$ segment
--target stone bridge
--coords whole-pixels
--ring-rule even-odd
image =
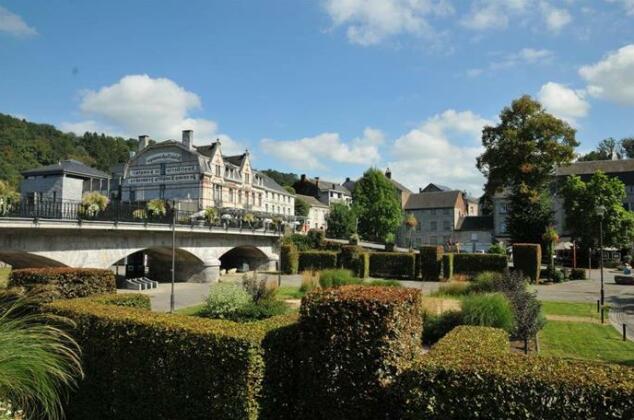
[[[92,268],[111,268],[118,272],[118,267],[126,264],[129,257],[142,255],[149,269],[150,277],[159,281],[171,279],[172,245],[172,225],[166,224],[110,222],[103,221],[43,220],[0,218],[0,260],[18,268],[60,266]],[[245,262],[252,269],[274,269],[279,260],[279,233],[269,231],[189,225],[175,225],[176,280],[206,282],[217,280],[221,268],[241,267]]]

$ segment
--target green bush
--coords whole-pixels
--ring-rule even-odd
[[[581,268],[573,268],[570,273],[570,280],[585,280],[586,278],[586,273],[585,269]]]
[[[36,295],[43,301],[47,302],[58,299],[69,299],[116,292],[115,274],[110,270],[59,267],[61,268],[37,268],[12,270],[9,281],[8,287],[20,287],[25,289],[26,293]]]
[[[493,328],[459,326],[439,341],[426,356],[420,359],[413,368],[400,377],[393,389],[393,395],[399,396],[401,411],[393,414],[392,418],[409,419],[505,418],[528,419],[632,418],[634,414],[634,402],[631,397],[634,392],[634,369],[615,365],[558,359],[536,356],[530,357],[510,352],[507,333]]]
[[[318,271],[328,269],[332,269],[337,267],[337,253],[330,251],[305,251],[299,253],[299,273],[308,270],[316,270]]]
[[[202,313],[207,317],[221,319],[234,319],[237,315],[239,311],[252,302],[251,297],[247,291],[243,289],[240,285],[232,283],[218,283],[211,286]]]
[[[455,328],[463,323],[462,320],[462,313],[459,311],[447,311],[438,315],[430,314],[425,314],[423,325],[423,343],[429,345],[436,343],[439,340]]]
[[[372,252],[374,253],[370,253],[370,277],[389,278],[416,279],[416,254],[409,253]]]
[[[150,296],[138,293],[126,293],[122,294],[117,294],[92,297],[92,301],[101,304],[110,305],[140,309],[145,310],[151,310],[151,303]]]
[[[469,293],[489,293],[493,292],[498,291],[498,284],[503,274],[498,272],[482,272],[477,275],[469,285]]]
[[[282,301],[274,299],[266,299],[256,302],[251,302],[241,307],[232,315],[230,319],[239,322],[255,321],[270,318],[276,316],[287,314],[290,310],[288,306]]]
[[[320,271],[319,278],[319,283],[322,288],[327,288],[338,287],[346,285],[358,284],[362,282],[360,279],[353,276],[353,274],[350,270],[342,269],[332,269],[328,270]]]
[[[306,236],[311,249],[319,249],[322,245],[325,240],[325,231],[316,229],[311,229],[307,232]]]
[[[338,265],[343,268],[351,270],[356,277],[363,278],[367,278],[369,275],[369,255],[362,247],[350,245],[345,245],[341,247],[341,252],[339,255],[339,261]]]
[[[346,286],[339,288],[311,292],[305,296],[300,312],[300,319],[303,354],[298,372],[300,379],[295,385],[301,394],[296,397],[302,416],[296,418],[353,419],[385,418],[380,414],[389,411],[387,393],[390,385],[422,351],[421,343],[422,317],[420,312],[421,295],[418,289],[385,287]]]
[[[454,254],[444,254],[442,257],[442,277],[444,281],[449,281],[453,278],[454,268]]]
[[[508,266],[507,258],[503,255],[489,254],[472,254],[463,253],[454,255],[454,274],[462,274],[473,275],[485,271],[492,271],[503,272]]]
[[[441,285],[436,293],[434,293],[435,295],[456,296],[461,296],[465,295],[469,293],[469,284],[465,282],[449,282],[449,283]]]
[[[551,267],[547,267],[546,269],[540,270],[540,279],[548,279],[555,283],[559,283],[563,281],[564,279],[564,274],[562,270],[554,269]]]
[[[280,262],[281,266],[281,272],[285,274],[297,274],[299,265],[299,254],[295,245],[291,244],[281,246]]]
[[[505,255],[506,257],[506,249],[502,244],[498,243],[495,243],[491,245],[487,251],[487,253],[492,254]]]
[[[420,269],[423,281],[438,281],[441,273],[442,263],[443,247],[439,246],[424,246],[419,249]]]
[[[509,301],[502,293],[492,293],[490,294],[475,294],[469,295],[462,301],[462,321],[465,325],[484,326],[499,328],[511,333],[514,326],[514,317],[513,310]]]
[[[67,411],[68,418],[87,419],[256,419],[260,410],[260,398],[267,354],[263,351],[262,341],[269,332],[292,323],[296,320],[292,315],[270,318],[263,321],[241,324],[225,320],[215,320],[189,316],[157,313],[131,308],[100,304],[89,298],[57,301],[49,304],[50,311],[76,321],[72,334],[82,349],[82,364],[85,374],[76,391],[70,395]]]
[[[541,246],[538,244],[522,244],[518,243],[513,245],[513,258],[514,268],[521,271],[525,276],[530,278],[531,282],[538,283],[541,269],[541,262],[542,258],[541,253]]]

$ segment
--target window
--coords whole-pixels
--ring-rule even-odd
[[[435,221],[431,221],[430,224],[430,231],[436,231],[437,229],[437,222]]]
[[[269,211],[269,207],[268,203],[266,204],[265,205],[265,211],[268,212]]]
[[[161,184],[159,187],[159,197],[160,199],[164,199],[165,197],[165,190],[166,188],[164,184]]]
[[[508,204],[506,203],[500,203],[499,208],[499,213],[502,214],[506,214],[508,211]]]
[[[242,192],[240,189],[238,192],[238,204],[242,204]]]
[[[219,177],[221,176],[221,167],[220,165],[216,165],[215,170],[216,168],[216,176]]]
[[[245,183],[247,183],[248,184],[250,180],[250,178],[249,173],[245,173],[244,175]]]
[[[131,202],[135,202],[136,200],[136,191],[133,189],[130,190],[130,195],[129,199]]]
[[[438,243],[438,238],[435,236],[431,236],[430,239],[430,244],[435,245]]]
[[[448,220],[444,220],[443,223],[443,229],[444,231],[448,231],[451,230],[451,222]]]
[[[165,174],[166,176],[166,165],[165,163],[161,163],[160,166],[160,175],[164,176]]]
[[[258,206],[261,207],[262,205],[262,195],[260,192],[258,195]]]
[[[214,184],[213,189],[213,199],[219,201],[222,199],[222,186],[220,185]]]
[[[506,222],[501,222],[499,226],[499,229],[500,233],[507,233],[507,227]]]
[[[231,188],[229,188],[229,199],[230,203],[234,203],[234,190]]]

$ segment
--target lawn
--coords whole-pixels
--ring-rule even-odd
[[[607,324],[603,325],[594,323],[554,321],[548,321],[545,327],[539,334],[540,346],[540,354],[548,356],[575,359],[582,359],[624,364],[634,366],[634,343],[630,341],[622,341],[622,337],[612,326]]]
[[[204,309],[205,305],[206,304],[202,303],[200,304],[183,308],[177,309],[174,311],[176,314],[192,316],[198,316],[200,312]]]
[[[582,317],[587,317],[599,320],[600,316],[596,309],[596,304],[592,303],[561,302],[560,302],[542,301],[542,308],[545,315],[569,316]]]
[[[9,276],[11,270],[10,268],[2,267],[4,268],[0,268],[0,289],[6,288]]]
[[[298,287],[285,286],[277,287],[277,291],[275,297],[280,300],[295,299],[300,299],[304,296],[305,292],[301,291]]]

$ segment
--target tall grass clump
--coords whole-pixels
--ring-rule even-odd
[[[469,293],[490,293],[498,291],[498,285],[503,275],[502,273],[496,272],[482,272],[477,275],[469,285]]]
[[[303,293],[306,293],[318,287],[319,287],[319,272],[314,271],[310,270],[305,270],[307,271],[302,272],[302,282],[299,290]]]
[[[34,311],[32,306],[25,298],[11,299],[0,298],[0,400],[10,404],[14,410],[19,409],[24,413],[24,418],[43,418],[56,420],[63,417],[62,401],[67,390],[75,386],[77,379],[83,376],[80,360],[80,350],[77,344],[64,330],[73,326],[70,320],[58,316]]]
[[[342,269],[331,269],[327,270],[320,271],[319,280],[320,286],[323,288],[329,288],[338,287],[346,285],[358,284],[362,283],[360,279],[353,276],[352,272],[350,270]]]
[[[441,285],[436,292],[431,295],[435,296],[463,296],[469,293],[469,284],[465,282],[449,282],[449,283]]]
[[[217,283],[210,287],[208,296],[205,303],[205,307],[203,311],[203,315],[211,318],[228,319],[233,318],[241,309],[249,304],[253,301],[249,293],[244,288],[237,284],[231,283]]]
[[[510,333],[514,330],[514,314],[513,309],[508,299],[502,293],[490,293],[488,294],[475,294],[469,295],[463,300],[462,307],[462,318],[463,324],[470,325],[500,328]]]

